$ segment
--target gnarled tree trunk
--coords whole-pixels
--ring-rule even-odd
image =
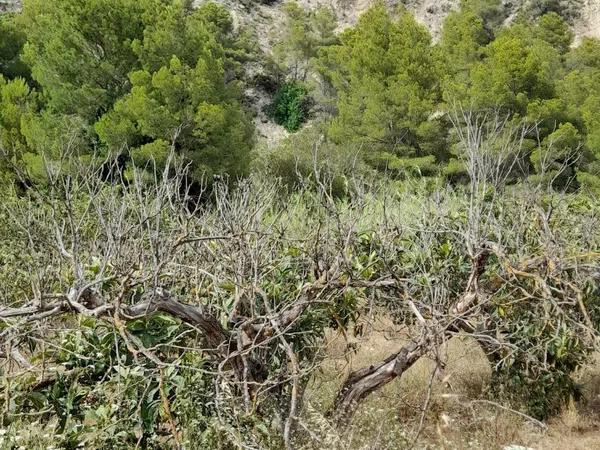
[[[425,340],[417,343],[412,342],[403,347],[400,351],[377,363],[353,372],[348,377],[338,394],[329,415],[340,425],[346,425],[352,417],[360,402],[371,393],[381,388],[393,380],[398,378],[427,352],[427,346]]]

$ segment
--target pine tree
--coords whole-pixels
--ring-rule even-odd
[[[440,80],[439,65],[427,30],[416,22],[413,16],[405,11],[401,11],[397,20],[392,19],[382,4],[378,4],[362,15],[356,27],[345,31],[340,37],[340,43],[323,49],[321,57],[321,73],[336,90],[338,115],[333,120],[329,131],[332,138],[338,143],[360,148],[365,158],[377,167],[403,173],[408,172],[422,173],[433,171],[437,154],[443,152],[444,129],[434,113],[440,97]]]

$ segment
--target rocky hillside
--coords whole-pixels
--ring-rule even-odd
[[[600,0],[502,0],[501,13],[504,22],[509,23],[521,13],[532,15],[542,15],[546,4],[554,3],[554,7],[558,6],[562,15],[567,18],[572,25],[575,36],[575,44],[585,36],[600,37]],[[269,52],[277,37],[278,24],[282,24],[284,19],[282,8],[283,1],[276,1],[272,3],[261,3],[250,0],[216,0],[226,6],[232,14],[236,23],[245,25],[254,30],[259,44],[265,52]],[[426,25],[435,40],[439,38],[444,20],[449,13],[460,6],[461,0],[384,0],[390,11],[402,5],[412,12],[419,21]],[[314,9],[321,6],[332,6],[336,14],[338,30],[354,25],[357,21],[359,16],[378,0],[297,0],[305,9]],[[251,87],[246,93],[254,107],[258,137],[269,146],[275,145],[289,133],[284,129],[266,118],[261,108],[271,100],[263,92]],[[196,5],[207,0],[195,0]]]
[[[582,36],[590,36],[600,38],[600,0],[585,0],[580,19],[575,23],[575,30],[576,34],[579,38]]]
[[[558,10],[571,22],[578,42],[583,36],[600,37],[600,0],[502,0],[502,15],[508,23],[512,20],[521,12],[531,15],[539,15],[552,4],[554,9]],[[235,16],[237,21],[255,25],[255,29],[263,43],[267,44],[269,36],[281,15],[281,6],[283,2],[278,1],[273,3],[263,4],[246,0],[216,0],[228,6]],[[402,5],[414,13],[418,20],[427,26],[434,38],[439,37],[443,21],[449,12],[459,7],[461,0],[384,0],[390,9]],[[332,6],[336,13],[339,29],[355,24],[360,14],[370,7],[376,0],[298,0],[299,4],[310,9],[322,6]],[[204,0],[195,0],[199,3]]]
[[[550,3],[571,23],[575,36],[575,44],[585,36],[600,37],[600,0],[502,0],[499,13],[504,23],[509,23],[521,13],[533,16],[542,15]],[[253,30],[262,49],[268,53],[278,37],[278,29],[284,21],[282,9],[283,1],[268,2],[262,3],[250,0],[215,0],[228,8],[237,24],[243,24]],[[443,21],[452,10],[459,8],[461,0],[383,0],[390,10],[403,6],[412,12],[418,20],[427,27],[435,40],[440,37]],[[340,31],[356,23],[359,16],[378,0],[295,0],[306,9],[313,9],[323,6],[331,6],[336,14],[337,27]],[[262,107],[271,100],[257,89],[250,88],[247,93],[255,110],[258,135],[268,146],[275,144],[288,134],[283,128],[266,119]],[[195,0],[196,5],[207,0]]]
[[[550,4],[572,23],[576,43],[586,36],[600,37],[600,0],[502,0],[498,15],[508,24],[521,13],[532,15],[541,15]],[[253,30],[262,50],[268,53],[278,38],[278,31],[284,22],[282,7],[285,0],[213,0],[226,6],[231,13],[236,24],[245,26]],[[435,40],[439,38],[444,19],[453,10],[460,6],[461,0],[383,0],[390,10],[403,6],[410,10],[420,22],[427,26]],[[321,6],[331,6],[335,12],[338,31],[353,25],[357,22],[359,16],[378,0],[296,0],[300,5],[307,9],[314,9]],[[276,143],[288,134],[282,127],[268,120],[262,109],[271,99],[262,92],[252,87],[247,90],[246,94],[255,112],[258,135],[268,145]],[[20,7],[22,0],[0,0],[0,12],[14,11]],[[194,0],[195,6],[207,0]],[[250,72],[259,68],[247,67]]]
[[[561,13],[571,21],[577,41],[586,36],[600,37],[600,0],[559,0],[553,1],[527,0],[503,0],[502,4],[507,22],[511,21],[521,12],[528,14],[539,14],[544,12],[544,4],[558,4]],[[418,19],[429,28],[434,37],[439,36],[443,20],[449,11],[459,6],[461,0],[404,0],[396,3],[403,3],[412,11]]]
[[[0,13],[3,12],[9,12],[17,9],[20,5],[20,0],[0,0]]]
[[[503,13],[507,21],[511,20],[523,11],[529,14],[539,13],[550,4],[558,7],[565,16],[570,17],[578,41],[584,36],[600,37],[600,0],[502,0]],[[263,4],[249,0],[216,0],[228,6],[238,22],[254,24],[263,44],[268,46],[269,34],[281,16],[281,0],[268,4]],[[444,19],[448,13],[459,6],[461,0],[383,0],[391,9],[401,4],[413,12],[418,19],[429,28],[434,38],[438,37]],[[359,15],[371,5],[375,0],[297,0],[300,4],[307,8],[315,8],[322,5],[332,5],[337,15],[338,25],[340,29],[355,23]],[[22,0],[0,0],[0,12],[18,9]],[[194,0],[197,4],[205,0]]]

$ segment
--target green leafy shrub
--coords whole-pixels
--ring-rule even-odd
[[[333,143],[327,139],[322,125],[315,124],[306,127],[283,140],[280,145],[271,150],[261,152],[261,157],[256,159],[254,169],[258,172],[265,172],[281,181],[282,186],[288,193],[306,188],[316,188],[321,183],[329,188],[332,195],[338,199],[351,193],[349,179],[358,177],[365,173],[365,166],[361,162],[358,154],[350,155],[346,149]]]
[[[291,132],[297,131],[303,123],[307,120],[310,107],[310,99],[307,88],[303,84],[296,82],[289,82],[284,84],[277,90],[272,103],[267,109],[267,115],[280,125],[281,125]]]
[[[538,266],[541,276],[532,277],[517,275],[512,283],[507,284],[494,293],[493,301],[487,305],[491,328],[511,346],[513,350],[492,351],[487,355],[494,369],[490,393],[497,398],[508,401],[535,417],[545,419],[559,412],[573,398],[578,399],[579,388],[572,375],[590,356],[590,350],[594,345],[589,333],[598,329],[600,322],[600,301],[597,279],[578,280],[578,265],[588,260],[593,255],[586,252],[594,247],[597,236],[586,236],[588,231],[578,223],[587,221],[586,216],[596,214],[598,206],[594,199],[581,196],[562,197],[566,200],[558,203],[556,194],[543,199],[535,199],[536,203],[553,205],[553,219],[550,225],[559,238],[580,243],[569,261],[582,261],[556,263],[552,252],[546,249],[537,257],[523,262],[520,268]],[[522,213],[529,225],[529,229],[522,234],[524,247],[529,251],[535,251],[536,242],[532,232],[539,232],[538,213],[533,207],[525,205],[532,200],[530,194],[522,198],[514,197],[514,203],[503,202],[505,206],[503,223],[505,229],[518,221],[518,214]],[[491,266],[490,274],[497,273],[498,269]],[[521,292],[529,292],[528,296],[519,298]],[[500,266],[506,265],[508,260],[498,261]],[[566,308],[562,307],[567,303],[572,306]],[[545,280],[546,273],[551,275]],[[516,247],[512,252],[517,253]]]
[[[380,307],[409,332],[420,324],[405,299],[417,299],[426,321],[432,313],[441,316],[461,298],[471,278],[473,262],[464,231],[473,226],[468,206],[474,201],[461,187],[430,191],[424,187],[369,186],[335,201],[301,185],[300,192],[281,198],[271,177],[260,183],[252,177],[235,191],[228,202],[221,198],[196,214],[188,214],[187,205],[165,209],[150,192],[142,196],[125,184],[94,200],[115,209],[100,210],[107,223],[113,223],[117,213],[128,229],[148,207],[157,227],[124,236],[124,247],[103,264],[103,221],[88,216],[84,193],[73,213],[78,221],[85,276],[90,279],[105,271],[97,285],[102,297],[110,300],[121,293],[120,273],[125,270],[141,282],[133,284],[123,301],[133,305],[153,294],[154,253],[144,237],[149,236],[164,249],[172,249],[172,239],[184,230],[194,235],[225,236],[230,227],[246,226],[249,231],[234,245],[226,238],[173,254],[169,270],[160,271],[159,281],[191,305],[198,301],[232,336],[241,324],[230,316],[235,304],[237,267],[228,262],[247,257],[247,242],[261,243],[257,279],[253,268],[244,272],[244,280],[254,281],[238,311],[243,316],[301,305],[306,286],[318,286],[318,299],[290,324],[285,336],[298,358],[300,390],[325,358],[326,334],[331,327],[347,334],[374,307]],[[31,372],[3,377],[0,404],[11,437],[42,422],[53,425],[46,446],[106,448],[172,448],[179,439],[183,448],[237,448],[235,439],[257,448],[281,448],[281,416],[288,413],[292,388],[286,350],[277,340],[265,340],[264,345],[248,350],[253,364],[262,363],[259,369],[272,388],[255,398],[256,406],[246,409],[237,383],[227,381],[235,372],[220,368],[221,358],[201,339],[204,332],[165,312],[117,323],[112,315],[97,318],[77,316],[67,310],[48,329],[8,320],[0,323],[1,331],[13,326],[20,331],[15,344],[26,349],[34,364],[41,360],[56,377],[41,385]],[[542,418],[556,411],[576,390],[571,376],[593,350],[587,334],[600,324],[597,265],[598,234],[588,231],[597,225],[598,200],[563,197],[546,227],[538,223],[539,212],[551,199],[516,189],[501,196],[479,194],[491,208],[487,217],[476,224],[484,239],[496,240],[499,249],[481,271],[482,300],[473,316],[474,338],[490,337],[482,343],[498,343],[489,356],[500,392],[510,392],[518,407]],[[25,235],[49,236],[53,217],[72,211],[66,206],[36,206],[37,220],[31,220],[28,199],[8,198],[5,205],[26,228],[0,212],[0,262],[0,284],[9,305],[21,304],[23,293],[30,297],[32,267],[44,267],[49,292],[63,292],[73,283],[73,274],[58,262],[62,256],[44,241],[26,240]],[[309,142],[319,139],[319,129],[310,127],[291,137],[288,152],[299,149],[302,136]],[[323,284],[335,259],[343,260],[343,268],[326,292]],[[205,267],[217,273],[214,277],[204,278]],[[336,149],[323,142],[321,150]],[[31,440],[26,448],[37,448]]]

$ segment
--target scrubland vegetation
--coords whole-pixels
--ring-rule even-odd
[[[439,43],[403,8],[391,11],[377,2],[352,27],[338,31],[333,8],[306,9],[287,2],[268,51],[259,45],[254,30],[233,20],[225,6],[166,0],[25,0],[22,11],[0,16],[0,330],[1,345],[0,448],[183,448],[187,449],[456,448],[501,448],[517,439],[527,444],[541,443],[556,417],[573,417],[600,400],[596,373],[600,312],[600,41],[587,37],[574,46],[571,25],[576,10],[557,2],[530,2],[521,15],[507,20],[499,1],[467,0],[446,18]],[[266,119],[288,130],[280,143],[265,143],[255,131]],[[257,92],[268,101],[255,102],[248,92]]]

